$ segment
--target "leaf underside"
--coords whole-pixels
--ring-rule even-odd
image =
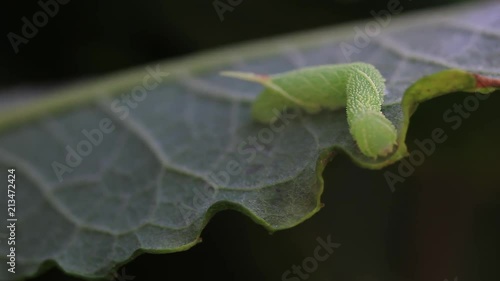
[[[289,228],[300,223],[318,211],[323,187],[321,172],[334,151],[346,152],[356,163],[369,168],[381,168],[399,159],[402,155],[374,160],[361,155],[349,133],[344,110],[292,117],[278,131],[252,121],[249,113],[251,102],[262,89],[260,85],[219,76],[219,71],[226,70],[274,74],[306,66],[362,61],[375,65],[386,78],[387,92],[382,112],[401,130],[407,128],[400,104],[404,91],[422,76],[451,67],[500,78],[500,4],[482,3],[394,18],[380,36],[370,38],[370,43],[347,59],[340,48],[343,41],[353,46],[354,26],[364,27],[364,22],[286,37],[276,40],[220,50],[161,64],[161,69],[172,74],[133,108],[127,118],[122,118],[110,108],[111,103],[140,83],[147,72],[143,68],[68,89],[64,96],[55,96],[45,102],[0,114],[0,170],[5,180],[8,168],[16,168],[17,233],[16,250],[16,279],[35,275],[41,266],[56,263],[66,272],[86,277],[102,277],[140,252],[164,253],[185,250],[197,243],[202,229],[215,213],[228,208],[241,211],[271,231]],[[85,137],[81,131],[96,129],[104,118],[110,118],[115,128],[74,168],[59,181],[52,167],[54,161],[64,164],[68,146],[75,148]],[[12,278],[7,271],[1,271],[0,279]],[[0,252],[7,253],[7,243],[0,243]],[[1,200],[0,208],[7,209],[7,200]],[[0,259],[5,265],[6,259],[4,254]]]

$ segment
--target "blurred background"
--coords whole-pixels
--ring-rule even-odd
[[[342,244],[327,260],[319,264],[318,269],[306,280],[383,281],[490,281],[500,280],[500,180],[498,176],[500,153],[499,113],[500,95],[492,95],[462,126],[459,131],[446,130],[449,139],[402,183],[398,183],[393,194],[384,179],[385,171],[396,171],[397,164],[380,171],[372,171],[357,167],[346,156],[338,155],[325,171],[324,207],[318,214],[299,226],[270,235],[261,227],[243,215],[233,211],[220,212],[209,224],[202,234],[204,242],[187,251],[163,255],[143,254],[106,280],[282,280],[282,274],[313,254],[318,237]],[[5,95],[28,86],[33,92],[71,81],[100,75],[127,68],[227,45],[371,17],[369,11],[386,9],[388,0],[294,1],[244,0],[221,18],[214,7],[214,1],[97,1],[67,0],[68,4],[60,5],[60,11],[26,43],[19,44],[17,55],[7,36],[10,31],[20,35],[24,17],[30,18],[41,9],[37,1],[7,1],[0,12],[2,35],[0,54],[0,104]],[[435,127],[447,127],[442,120],[442,113],[456,103],[462,103],[466,95],[458,94],[439,98],[430,104],[423,104],[412,118],[408,140],[428,138]],[[416,10],[446,5],[461,1],[401,0],[403,15]],[[64,274],[55,267],[32,280],[82,280]],[[409,151],[416,147],[410,141]]]
[[[233,43],[288,33],[370,17],[370,10],[387,9],[388,0],[339,0],[335,1],[321,0],[312,1],[238,0],[230,0],[234,3],[241,2],[231,11],[224,12],[221,20],[214,6],[215,0],[195,1],[121,1],[117,0],[99,1],[65,0],[69,3],[60,6],[60,10],[25,44],[21,42],[16,55],[7,37],[9,31],[19,35],[24,24],[22,17],[32,19],[33,15],[41,9],[37,1],[25,1],[8,1],[0,11],[2,35],[0,54],[0,86],[6,87],[22,83],[56,83],[62,81],[97,75],[159,60],[188,54]],[[436,1],[426,0],[400,0],[404,13],[423,8],[453,3],[459,1],[447,0]],[[225,0],[219,0],[219,3],[230,3]]]

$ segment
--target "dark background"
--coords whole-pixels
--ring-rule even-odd
[[[408,137],[409,151],[415,148],[410,140],[428,138],[434,128],[441,126],[450,138],[403,183],[397,184],[395,193],[391,193],[383,176],[385,171],[396,171],[397,164],[380,171],[372,171],[357,167],[345,156],[339,154],[324,172],[325,190],[322,198],[326,206],[315,216],[297,227],[270,235],[261,227],[243,215],[233,211],[221,212],[214,217],[202,234],[204,242],[185,252],[162,255],[143,254],[125,266],[125,273],[137,280],[281,280],[281,274],[310,255],[317,245],[316,238],[331,235],[333,241],[343,245],[311,275],[310,280],[373,281],[380,280],[451,281],[457,276],[459,281],[500,281],[500,197],[498,171],[500,166],[499,95],[493,95],[455,132],[442,122],[442,113],[465,98],[465,93],[440,98],[421,106],[413,118]],[[20,33],[23,16],[30,18],[40,8],[35,1],[8,1],[0,11],[2,34],[0,49],[0,89],[20,85],[50,85],[102,74],[159,60],[184,55],[224,45],[371,17],[369,11],[385,9],[388,1],[325,1],[256,1],[244,0],[231,12],[226,12],[221,23],[211,1],[91,1],[73,0],[60,7],[60,12],[27,43],[19,45],[19,53],[15,54],[6,36],[8,32]],[[402,0],[403,14],[420,9],[458,1]],[[56,267],[33,280],[82,280],[62,274]],[[110,278],[107,280],[133,280],[129,279]]]
[[[228,44],[335,24],[352,20],[371,17],[370,10],[386,9],[388,0],[345,0],[329,1],[325,0],[307,1],[244,0],[230,12],[224,13],[224,20],[221,22],[213,5],[213,0],[197,1],[121,1],[117,0],[97,1],[69,0],[69,4],[61,5],[58,13],[48,21],[28,43],[19,45],[19,52],[16,56],[7,36],[10,31],[20,35],[23,24],[22,17],[32,18],[34,14],[41,9],[36,1],[4,1],[0,14],[2,38],[0,48],[0,85],[6,86],[22,83],[54,82],[105,73],[176,56],[184,55]],[[400,0],[404,13],[417,9],[456,2],[452,0],[433,1],[429,0]],[[228,0],[219,0],[225,4]]]

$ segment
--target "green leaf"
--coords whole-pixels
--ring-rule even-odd
[[[406,151],[404,140],[410,115],[416,107],[418,99],[401,106],[402,96],[406,89],[421,77],[449,68],[456,68],[500,78],[500,61],[499,4],[483,3],[427,12],[391,19],[390,25],[378,36],[370,38],[367,47],[355,47],[353,40],[355,25],[364,30],[366,22],[362,22],[209,52],[80,84],[23,107],[1,112],[0,118],[0,167],[2,178],[6,181],[8,168],[16,168],[16,278],[35,275],[40,269],[56,263],[66,272],[87,277],[103,277],[116,267],[142,252],[164,253],[185,250],[196,244],[203,228],[216,212],[229,208],[241,211],[271,231],[289,228],[300,223],[318,211],[323,187],[322,170],[335,151],[346,153],[358,164],[370,168],[380,168],[401,159]],[[251,83],[218,76],[221,70],[243,71],[272,74],[310,65],[344,63],[352,61],[362,61],[375,65],[388,81],[383,113],[395,124],[402,139],[397,153],[386,158],[370,159],[361,154],[350,136],[344,110],[310,115],[290,115],[281,121],[280,127],[272,127],[252,122],[249,106],[263,87]],[[154,87],[151,72],[157,70],[171,73],[155,77],[162,82]],[[341,49],[348,44],[357,49],[348,60]],[[53,168],[56,162],[68,169],[59,179]],[[2,269],[0,279],[12,278],[12,274]],[[8,243],[0,243],[0,252],[8,253]],[[0,209],[7,210],[7,200],[1,200]],[[125,101],[132,92],[136,92],[135,100]],[[68,156],[74,150],[88,155]],[[141,87],[152,88],[144,94],[140,93]],[[2,253],[1,262],[6,263],[6,255]],[[413,89],[426,85],[419,82]],[[3,222],[7,214],[2,210]]]

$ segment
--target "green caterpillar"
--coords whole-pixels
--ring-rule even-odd
[[[385,117],[381,111],[385,86],[385,80],[379,71],[370,64],[357,62],[348,64],[325,65],[309,67],[269,76],[250,73],[227,71],[221,73],[221,75],[259,83],[265,87],[252,105],[252,115],[255,120],[264,123],[273,123],[277,117],[274,112],[276,108],[300,108],[309,113],[316,113],[323,109],[334,110],[345,107],[350,132],[358,147],[364,155],[373,158],[390,154],[397,143],[397,131],[394,125]]]

